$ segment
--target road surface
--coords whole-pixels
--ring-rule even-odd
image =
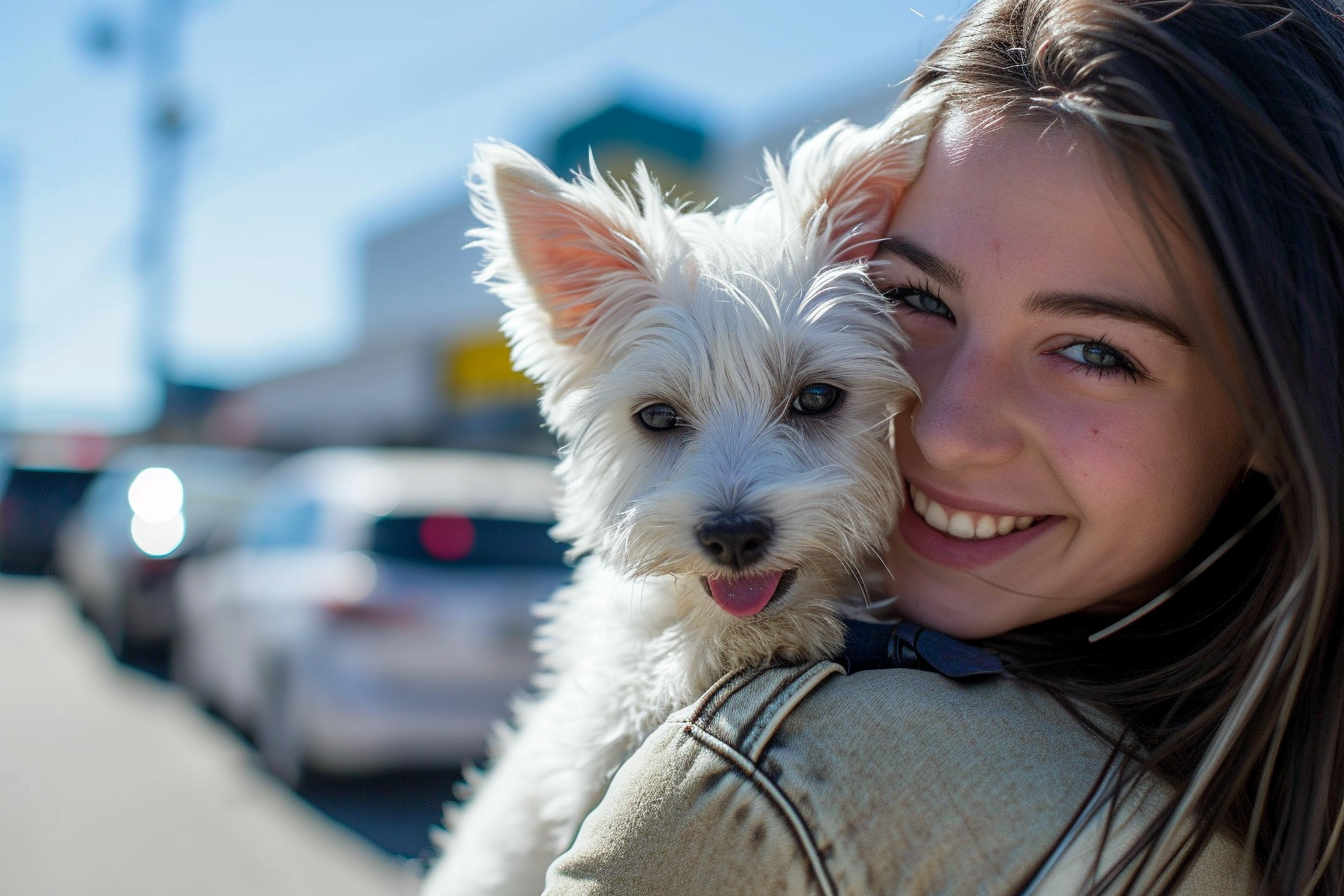
[[[49,580],[5,578],[0,579],[0,893],[9,896],[317,896],[400,896],[417,890],[417,866],[380,850],[336,823],[259,770],[244,741],[195,708],[182,692],[168,684],[112,662],[93,631],[76,616],[58,586]]]

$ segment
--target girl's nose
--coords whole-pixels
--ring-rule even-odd
[[[1012,460],[1022,450],[1023,438],[1017,419],[1013,385],[1015,373],[1006,365],[968,358],[963,350],[932,376],[917,377],[922,399],[911,411],[910,424],[912,436],[925,460],[935,468],[951,470],[974,466],[993,466]]]

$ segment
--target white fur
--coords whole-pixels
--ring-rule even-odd
[[[502,320],[518,367],[540,382],[543,413],[563,444],[558,532],[582,557],[572,582],[542,607],[536,696],[520,701],[487,772],[469,779],[473,796],[449,823],[446,854],[427,878],[423,896],[540,894],[547,866],[567,845],[621,763],[662,720],[732,669],[832,657],[842,642],[841,603],[862,591],[861,576],[887,538],[903,493],[888,441],[889,420],[913,395],[913,385],[894,358],[902,339],[886,302],[872,287],[861,266],[920,164],[937,102],[920,96],[871,130],[841,122],[795,148],[789,167],[767,157],[767,191],[749,204],[716,215],[670,206],[641,167],[632,190],[596,178],[562,182],[520,149],[500,143],[480,144],[469,178],[475,211],[485,225],[472,233],[487,259],[480,276],[510,308]],[[708,597],[701,577],[734,574],[703,549],[695,527],[718,513],[758,514],[774,526],[766,556],[751,569],[797,569],[795,584],[753,617],[734,618]],[[800,389],[816,382],[841,387],[845,399],[830,413],[803,417],[789,410]],[[656,401],[674,406],[686,425],[661,433],[641,427],[636,412]]]

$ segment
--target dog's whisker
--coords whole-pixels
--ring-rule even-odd
[[[899,414],[893,413],[888,415],[882,420],[875,423],[870,426],[863,431],[865,434],[869,434],[880,431],[884,432],[891,423]]]
[[[893,578],[894,575],[887,562],[883,551],[875,548],[868,548],[871,554],[882,567],[888,578]]]
[[[860,566],[852,561],[845,559],[840,561],[838,565],[845,572],[847,578],[854,580],[855,584],[858,585],[861,593],[863,592],[863,584],[862,570]]]

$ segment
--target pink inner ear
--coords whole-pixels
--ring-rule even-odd
[[[837,232],[848,234],[834,256],[837,263],[844,263],[872,258],[876,251],[876,243],[884,237],[894,216],[894,210],[900,194],[891,197],[889,202],[873,202],[859,220],[856,228],[853,224],[843,228],[837,228]]]
[[[507,228],[514,259],[537,298],[551,316],[557,341],[574,343],[597,316],[600,303],[599,290],[616,278],[642,272],[641,255],[630,237],[620,231],[616,223],[581,205],[564,193],[564,185],[558,180],[548,181],[531,172],[508,168],[496,174],[496,193]]]
[[[879,240],[886,236],[900,200],[917,176],[923,162],[923,141],[891,142],[854,159],[840,171],[821,197],[827,207],[829,228],[838,240],[835,261],[850,262],[873,257]]]
[[[876,242],[886,235],[902,195],[918,172],[918,164],[922,157],[918,151],[906,146],[891,148],[886,158],[870,160],[848,171],[837,180],[825,198],[832,218],[832,232],[844,238],[835,256],[840,263],[873,257]]]

